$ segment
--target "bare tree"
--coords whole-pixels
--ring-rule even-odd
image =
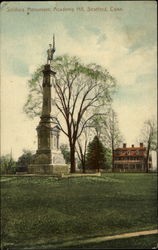
[[[100,116],[94,117],[93,121],[92,123],[95,128],[96,132],[96,134],[104,144],[106,147],[111,149],[112,157],[112,171],[114,167],[114,149],[120,145],[120,144],[123,140],[123,136],[122,136],[119,128],[117,116],[114,110],[110,107],[105,114]]]
[[[102,126],[103,126],[102,122],[103,116],[107,115],[107,114],[102,112],[98,109],[94,109],[96,110],[94,111],[95,115],[88,123],[84,128],[82,133],[80,137],[78,138],[76,147],[76,151],[77,155],[82,167],[83,172],[85,173],[86,169],[86,156],[89,143],[91,142],[95,135],[100,140],[101,140],[102,134]],[[104,112],[105,112],[106,108],[108,111],[108,108],[106,107],[104,107]],[[88,117],[88,112],[86,112],[86,116]],[[82,122],[84,122],[83,119]]]
[[[87,126],[85,126],[82,133],[78,139],[77,138],[76,151],[77,155],[79,160],[81,164],[83,173],[85,173],[86,169],[86,158],[87,148],[89,143],[92,138],[91,139],[92,132],[94,136],[94,129],[95,128],[91,127],[88,123]],[[83,120],[82,122],[84,122]]]
[[[145,171],[148,172],[149,170],[149,158],[151,150],[157,150],[157,127],[156,122],[154,118],[153,118],[146,120],[144,123],[142,131],[141,130],[140,140],[143,141],[146,146],[147,150],[147,152],[145,162]]]
[[[114,152],[115,148],[119,147],[119,146],[122,142],[123,141],[123,137],[120,131],[118,121],[116,112],[112,109],[110,109],[109,112],[109,114],[103,122],[105,131],[105,135],[104,137],[106,142],[109,146],[111,148],[112,156],[112,171],[114,168]]]

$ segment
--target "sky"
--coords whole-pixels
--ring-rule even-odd
[[[113,106],[118,116],[120,129],[128,146],[132,144],[138,145],[138,138],[144,121],[152,117],[156,117],[157,109],[157,63],[156,65],[157,56],[156,1],[150,1],[80,1],[56,1],[27,2],[20,1],[16,2],[2,2],[1,7],[1,122],[1,153],[2,155],[12,152],[13,157],[17,159],[22,153],[23,149],[37,150],[37,141],[36,128],[40,119],[38,118],[31,120],[23,113],[23,106],[26,101],[28,93],[27,83],[38,66],[46,63],[46,52],[52,40],[53,33],[55,33],[56,41],[56,51],[55,56],[66,54],[80,57],[83,63],[89,63],[93,62],[101,65],[106,68],[117,81],[117,91],[113,98]],[[62,142],[62,135],[60,141]]]

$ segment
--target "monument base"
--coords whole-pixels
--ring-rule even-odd
[[[47,175],[62,176],[62,174],[67,174],[71,171],[69,171],[69,166],[65,164],[32,164],[28,166],[28,173],[31,174],[36,174]]]

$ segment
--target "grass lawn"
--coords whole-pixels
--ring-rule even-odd
[[[123,233],[148,230],[157,228],[157,178],[156,174],[146,174],[132,173],[128,174],[112,173],[104,174],[100,177],[80,177],[65,179],[59,179],[51,177],[1,177],[1,183],[2,221],[1,225],[2,241],[3,246],[7,246],[11,249],[15,249],[27,247],[32,247],[32,249],[49,249],[48,245],[55,248],[61,244],[64,248],[64,242],[92,237],[120,234]],[[118,248],[116,242],[125,242],[125,248],[127,248],[127,239],[123,240],[114,240],[112,244],[112,248]],[[151,242],[151,239],[155,239],[155,236],[145,236],[154,247],[155,241]],[[93,244],[94,248],[98,248],[97,244]],[[106,242],[102,248],[106,248]],[[134,248],[139,248],[135,244]],[[93,247],[88,245],[84,247]]]

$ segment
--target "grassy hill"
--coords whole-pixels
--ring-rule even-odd
[[[10,249],[27,246],[33,249],[40,249],[39,247],[49,244],[55,247],[67,241],[76,239],[117,234],[129,232],[149,230],[157,228],[157,199],[156,186],[157,178],[156,174],[141,174],[131,173],[129,174],[109,173],[104,174],[100,177],[80,177],[64,179],[60,179],[51,177],[2,177],[1,182],[2,220],[2,244],[10,246]]]

